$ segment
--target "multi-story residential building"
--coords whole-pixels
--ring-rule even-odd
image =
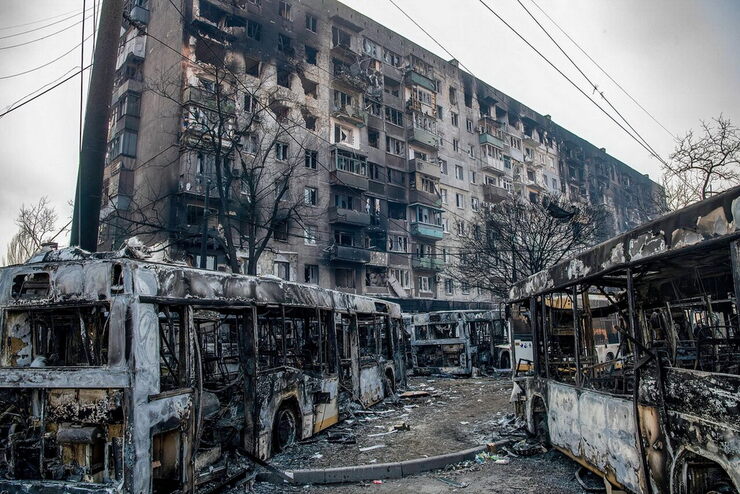
[[[658,208],[639,201],[660,191],[658,186],[620,161],[459,68],[457,62],[442,59],[335,0],[133,0],[122,28],[104,188],[102,247],[118,247],[124,234],[139,233],[147,242],[161,245],[172,259],[200,259],[202,222],[214,222],[206,228],[218,229],[215,216],[205,214],[204,158],[182,144],[194,127],[183,112],[184,102],[200,106],[214,88],[207,67],[224,70],[254,91],[279,91],[290,104],[270,115],[298,124],[295,142],[277,143],[276,155],[305,154],[306,172],[298,185],[318,214],[313,225],[284,224],[260,259],[258,272],[350,291],[400,299],[426,300],[426,307],[440,308],[490,300],[488,295],[446,276],[460,238],[469,234],[480,205],[514,193],[535,201],[545,192],[606,205],[612,212],[611,232],[622,231],[649,218]],[[228,105],[235,118],[250,111],[255,98],[247,91]],[[223,264],[224,252],[216,242],[207,243],[207,266],[215,270]],[[177,96],[165,98],[160,91],[164,75]]]

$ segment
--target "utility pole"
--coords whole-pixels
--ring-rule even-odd
[[[106,153],[110,99],[113,87],[117,50],[122,18],[123,0],[103,0],[101,10],[98,34],[95,46],[92,71],[85,114],[85,118],[76,189],[70,244],[92,252],[97,249],[104,165]]]

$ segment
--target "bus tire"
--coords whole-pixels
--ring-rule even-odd
[[[288,403],[283,403],[277,411],[273,424],[273,449],[275,453],[281,452],[295,444],[299,438],[298,417],[294,408]]]

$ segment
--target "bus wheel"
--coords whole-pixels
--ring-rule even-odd
[[[284,404],[277,412],[273,426],[273,448],[275,452],[280,452],[291,446],[295,443],[298,436],[298,423],[295,411],[290,405]]]

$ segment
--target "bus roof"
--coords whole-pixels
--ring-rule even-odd
[[[77,248],[58,249],[37,253],[25,264],[0,268],[0,305],[12,306],[42,303],[69,303],[102,300],[110,297],[111,273],[115,264],[132,266],[132,280],[127,291],[144,298],[159,300],[163,303],[180,301],[205,304],[210,301],[223,305],[243,305],[249,302],[260,304],[278,304],[365,313],[386,313],[394,317],[400,317],[401,312],[399,304],[370,297],[322,288],[318,286],[286,281],[272,276],[262,277],[199,269],[177,264],[164,263],[142,258],[142,252],[136,249],[125,248],[116,252],[90,253]],[[48,296],[31,300],[18,300],[11,295],[11,287],[16,276],[48,271],[50,278]]]
[[[736,187],[677,211],[671,212],[582,252],[574,257],[535,274],[513,285],[509,294],[509,302],[520,301],[529,297],[562,289],[571,285],[601,276],[613,271],[646,263],[659,258],[676,256],[699,248],[726,244],[740,236],[740,187]]]

